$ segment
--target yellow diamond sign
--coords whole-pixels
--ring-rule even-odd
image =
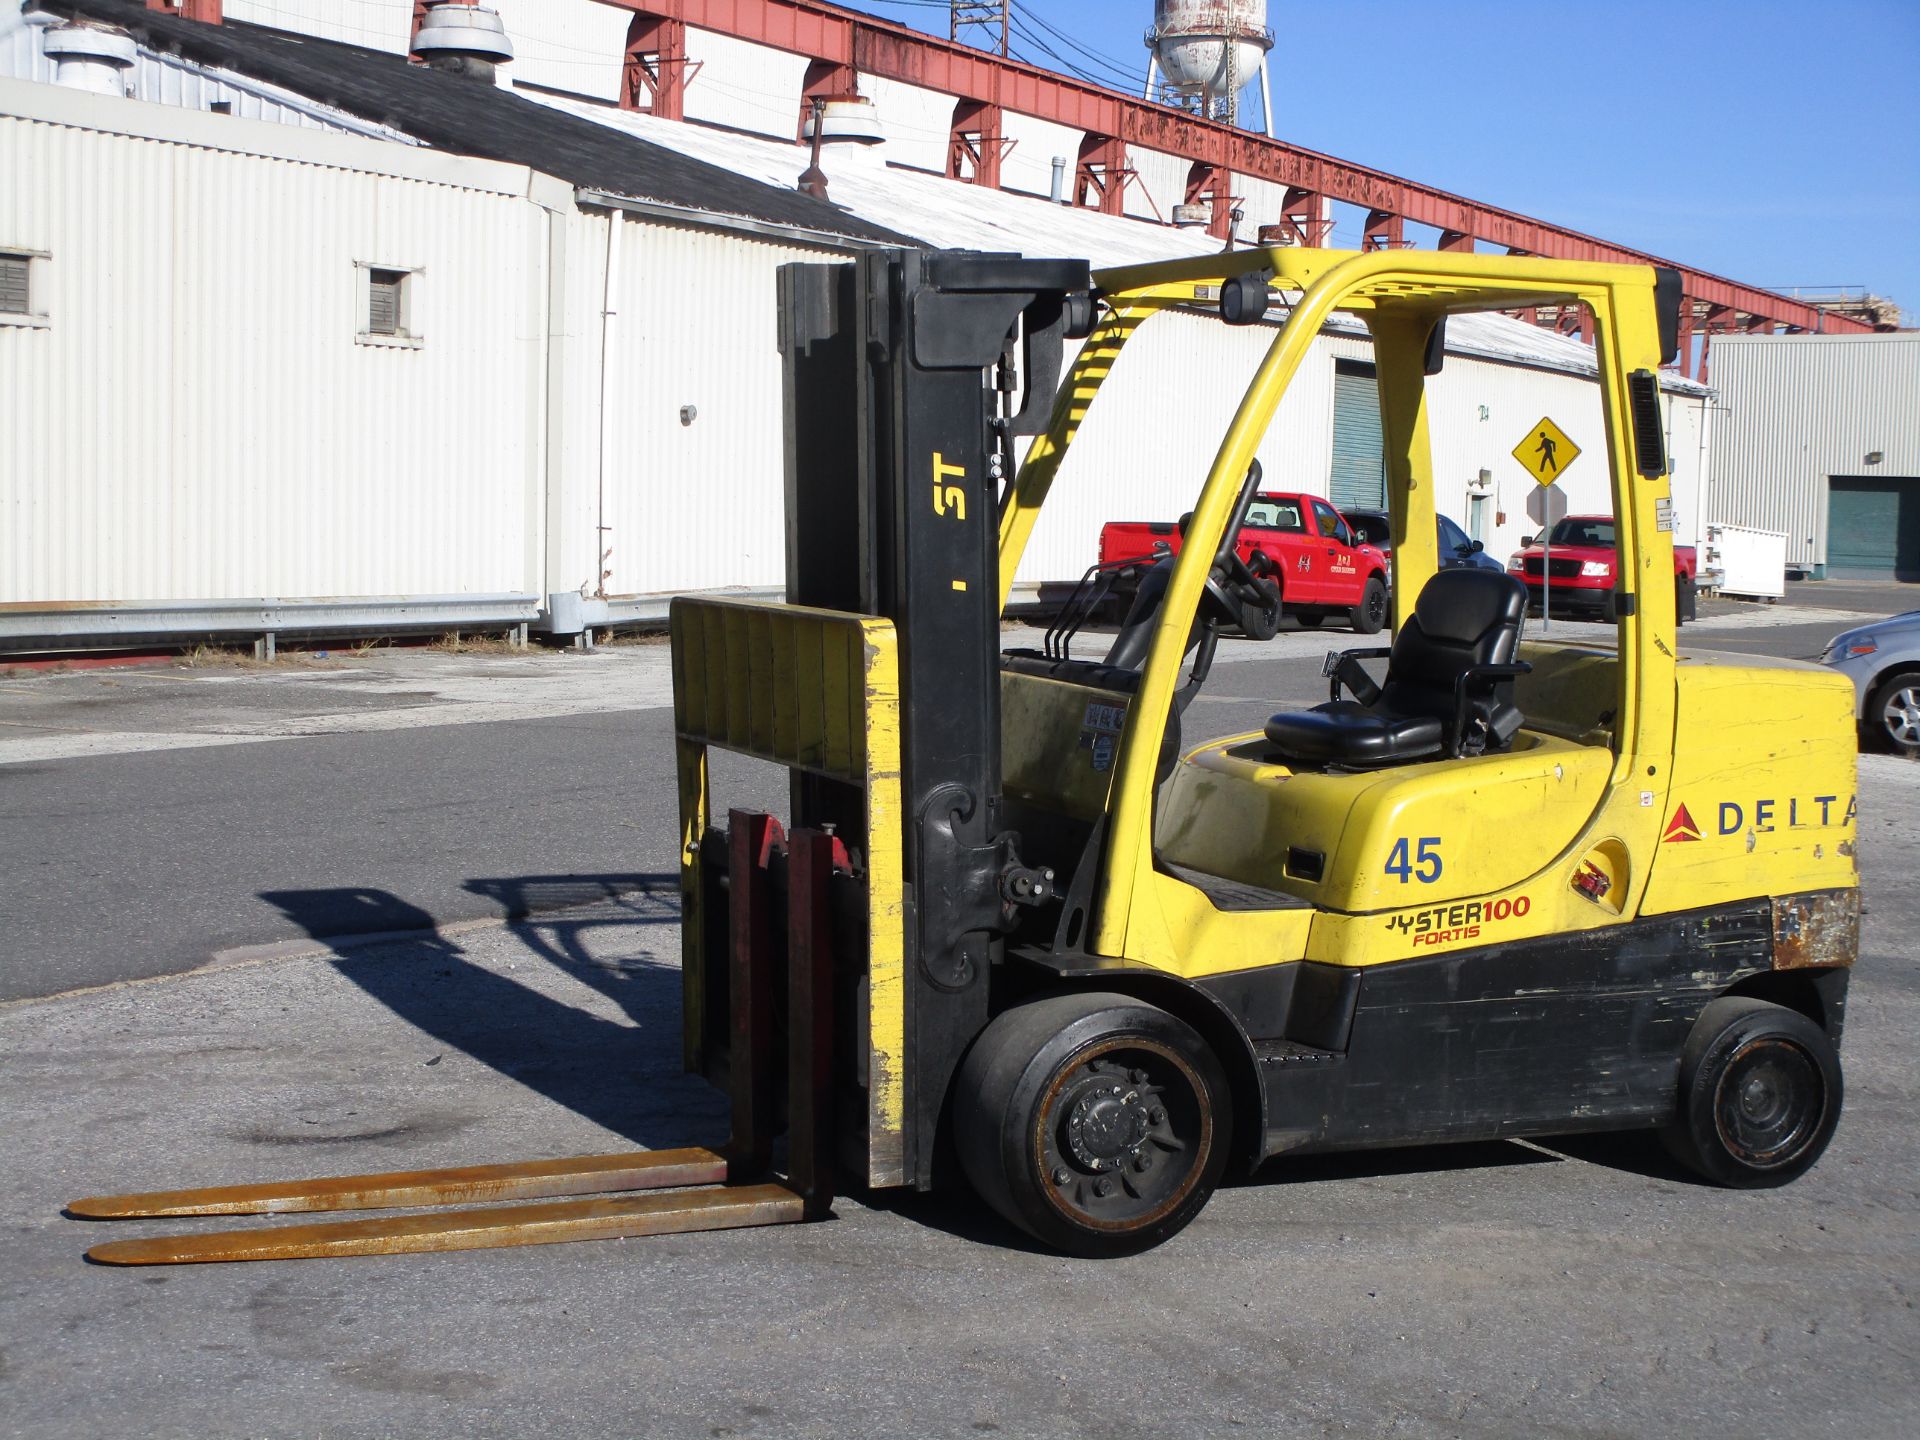
[[[1543,418],[1527,435],[1512,452],[1515,459],[1542,485],[1552,485],[1582,452],[1550,418]]]

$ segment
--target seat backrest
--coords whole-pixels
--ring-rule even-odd
[[[1505,573],[1478,569],[1456,569],[1439,571],[1422,588],[1413,613],[1393,642],[1382,700],[1400,713],[1429,714],[1449,720],[1455,714],[1456,683],[1468,666],[1509,663],[1515,658],[1524,619],[1528,592],[1522,582]]]

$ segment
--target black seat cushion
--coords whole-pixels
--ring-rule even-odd
[[[1368,707],[1349,700],[1329,702],[1307,711],[1285,712],[1272,716],[1265,727],[1268,739],[1290,757],[1318,763],[1336,763],[1369,768],[1436,755],[1445,747],[1444,721],[1432,716],[1387,714],[1379,707]]]
[[[1471,746],[1505,749],[1524,719],[1511,700],[1511,681],[1468,680],[1467,723],[1472,736],[1455,736],[1461,679],[1472,667],[1512,663],[1518,647],[1527,597],[1524,583],[1502,572],[1458,568],[1435,574],[1424,586],[1410,618],[1395,638],[1380,696],[1370,704],[1338,699],[1305,712],[1284,712],[1269,719],[1265,734],[1283,757],[1364,768],[1407,761]]]

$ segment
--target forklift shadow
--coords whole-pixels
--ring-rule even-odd
[[[1276,1155],[1237,1182],[1243,1186],[1304,1185],[1332,1182],[1558,1163],[1566,1157],[1530,1145],[1506,1139],[1431,1145],[1359,1150],[1294,1156]]]
[[[1702,1184],[1668,1156],[1652,1130],[1634,1130],[1508,1140],[1493,1140],[1297,1156],[1275,1156],[1239,1183],[1256,1186],[1316,1183],[1534,1165],[1579,1162],[1654,1179],[1690,1184]]]
[[[715,1091],[680,1072],[680,969],[653,956],[673,939],[648,932],[679,924],[677,886],[664,876],[623,875],[474,880],[467,888],[499,899],[509,915],[527,916],[512,932],[520,947],[504,961],[482,963],[452,937],[436,932],[431,914],[383,890],[342,888],[262,893],[262,897],[319,940],[351,935],[393,935],[380,949],[346,952],[334,960],[334,970],[417,1030],[639,1146],[664,1148],[710,1141],[725,1119]],[[625,1018],[615,1020],[559,997],[531,962],[540,961],[611,1000]],[[548,902],[566,896],[607,902],[588,916],[567,910],[547,915]],[[508,972],[516,966],[528,974],[525,982]]]

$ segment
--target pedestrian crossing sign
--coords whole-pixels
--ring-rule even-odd
[[[1526,436],[1512,452],[1515,459],[1542,485],[1552,485],[1582,452],[1550,418],[1543,418]]]

